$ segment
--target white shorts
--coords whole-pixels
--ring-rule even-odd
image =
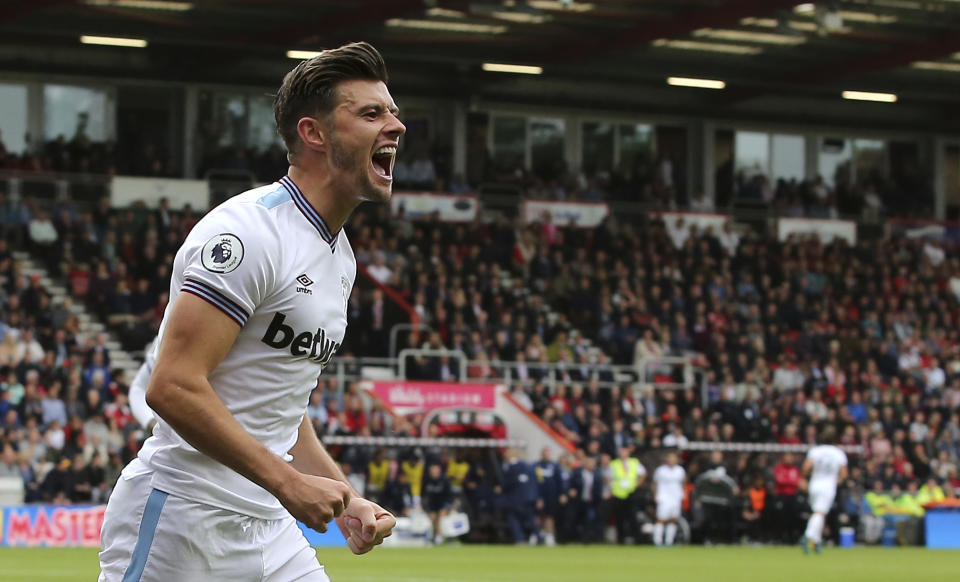
[[[109,501],[101,533],[100,582],[330,582],[314,551],[307,542],[292,516],[275,520],[262,520],[176,497],[152,488],[150,484],[152,472],[120,477]]]
[[[658,521],[662,521],[675,520],[680,518],[682,513],[682,498],[669,497],[671,498],[658,498],[657,500],[656,517]]]
[[[809,504],[812,510],[817,513],[828,514],[833,504],[836,493],[836,487],[828,484],[823,485],[811,484],[809,491]]]

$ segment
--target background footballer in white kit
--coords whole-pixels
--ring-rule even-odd
[[[321,532],[334,517],[353,552],[361,555],[383,541],[396,523],[393,515],[354,491],[340,469],[324,449],[304,412],[315,381],[343,340],[347,325],[345,291],[353,286],[357,263],[342,226],[360,202],[390,200],[393,159],[404,128],[386,85],[386,69],[380,54],[367,43],[353,43],[301,63],[286,76],[276,98],[277,127],[287,146],[291,168],[278,182],[234,196],[198,222],[177,254],[171,276],[170,304],[162,322],[145,402],[158,416],[153,434],[124,472],[109,502],[102,529],[101,582],[219,581],[240,582],[328,582],[327,576],[296,524],[296,519]]]
[[[657,521],[654,527],[654,542],[656,546],[671,545],[675,542],[678,527],[676,522],[681,518],[686,476],[685,470],[678,463],[678,454],[670,451],[666,456],[664,464],[657,467],[653,475],[653,482],[656,504],[656,517]]]
[[[846,477],[848,460],[845,453],[835,445],[824,444],[812,448],[808,453],[802,468],[803,475],[809,475],[808,486],[808,499],[813,513],[809,519],[802,543],[805,551],[809,551],[811,545],[819,552],[822,542],[822,534],[826,517],[832,507],[836,494],[837,484]],[[830,440],[829,434],[821,440]]]

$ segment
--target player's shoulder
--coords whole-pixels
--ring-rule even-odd
[[[191,233],[194,238],[200,237],[205,239],[220,234],[229,233],[251,239],[267,239],[278,236],[280,231],[277,224],[276,213],[271,211],[279,205],[278,200],[283,196],[289,197],[280,184],[276,183],[252,189],[228,199],[207,213],[197,224]],[[263,204],[264,199],[271,203]]]

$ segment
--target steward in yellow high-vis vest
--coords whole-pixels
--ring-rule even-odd
[[[637,458],[630,457],[626,459],[619,458],[611,462],[612,475],[611,490],[612,495],[619,499],[625,499],[636,491],[645,475],[645,470]]]
[[[631,457],[631,447],[622,447],[618,452],[618,458],[610,462],[611,478],[612,509],[616,520],[618,539],[619,543],[630,544],[635,543],[638,537],[638,526],[635,493],[642,483],[646,474],[646,470],[638,459]]]

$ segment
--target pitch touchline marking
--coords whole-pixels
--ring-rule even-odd
[[[71,569],[51,571],[39,571],[32,569],[15,569],[17,570],[4,569],[3,572],[6,575],[16,576],[17,575],[28,576],[28,579],[43,578],[63,579],[64,575],[69,575],[76,574],[76,571]]]
[[[471,580],[457,579],[453,579],[446,577],[421,577],[405,577],[401,578],[395,577],[390,577],[390,582],[477,582],[502,582],[502,580],[470,579]],[[357,582],[383,582],[383,578],[365,577],[367,578],[351,578]]]

